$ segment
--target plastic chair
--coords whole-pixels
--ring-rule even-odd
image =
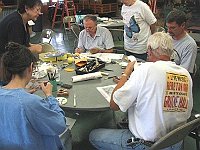
[[[52,45],[48,43],[41,43],[42,47],[42,53],[44,53],[56,51]]]
[[[153,144],[150,148],[150,150],[157,150],[166,148],[175,144],[181,141],[182,139],[183,141],[185,137],[190,134],[190,132],[199,127],[200,125],[200,118],[196,118],[198,119],[195,119],[173,130],[161,138]]]
[[[52,39],[55,34],[55,32],[53,30],[49,29],[43,29],[40,37],[40,42],[43,43],[50,43]]]
[[[64,31],[63,38],[64,40],[64,35],[67,35],[67,31],[70,31],[71,29],[71,23],[75,23],[76,21],[76,20],[75,16],[65,16],[63,19],[63,25],[64,29],[63,27]]]
[[[114,48],[116,52],[116,53],[120,53],[124,54],[124,30],[122,29],[109,29],[109,30],[111,33],[113,38],[114,44]]]
[[[73,23],[72,25],[71,23],[71,29],[77,39],[79,38],[80,30],[81,32],[79,25],[77,23]]]
[[[72,24],[71,25],[71,30],[74,36],[75,36],[74,45],[74,49],[77,47],[79,38],[80,30],[81,32],[79,25],[75,23],[74,23]]]
[[[195,139],[196,141],[196,149],[199,150],[200,150],[200,144],[199,146],[200,138],[200,127],[195,128],[193,131],[190,132],[189,136]],[[190,118],[192,120],[198,118],[200,118],[200,114],[194,110],[192,110],[192,114]]]

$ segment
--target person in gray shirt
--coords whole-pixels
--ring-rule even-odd
[[[75,50],[75,52],[80,53],[84,52],[89,51],[93,54],[98,53],[112,53],[113,51],[114,44],[112,36],[110,32],[107,28],[103,27],[97,26],[97,17],[93,15],[86,15],[83,19],[84,28],[86,28],[80,32],[79,37],[78,46]]]
[[[173,10],[167,15],[166,20],[166,25],[168,29],[168,33],[172,36],[173,40],[173,43],[175,51],[177,51],[179,57],[175,58],[176,65],[177,64],[183,67],[189,71],[192,76],[193,76],[194,71],[194,67],[197,53],[197,45],[194,39],[187,33],[185,29],[186,23],[186,15],[183,11],[177,10]]]

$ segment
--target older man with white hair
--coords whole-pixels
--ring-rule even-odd
[[[75,52],[80,53],[84,52],[88,52],[88,51],[93,54],[98,53],[112,53],[114,45],[113,40],[111,33],[107,28],[99,26],[97,26],[97,18],[95,15],[91,15],[87,14],[83,19],[84,29],[85,27],[85,29],[81,31],[79,37],[78,46],[75,50]]]
[[[172,38],[167,33],[157,32],[149,37],[147,44],[148,50],[148,62],[142,64],[138,67],[134,69],[134,62],[130,62],[126,68],[112,94],[110,104],[110,108],[115,111],[120,110],[124,112],[128,111],[129,129],[95,129],[90,134],[90,142],[98,149],[106,150],[131,149],[139,150],[140,149],[148,149],[152,144],[172,130],[185,123],[190,116],[193,104],[192,91],[192,80],[188,71],[182,67],[177,65],[169,60],[173,50]],[[172,146],[167,148],[167,150],[177,149],[178,150],[182,148],[182,141]]]

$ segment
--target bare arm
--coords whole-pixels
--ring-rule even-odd
[[[155,33],[156,25],[156,23],[155,23],[151,25],[150,24],[150,29],[152,34]]]
[[[76,53],[80,53],[84,52],[84,50],[80,48],[76,48],[75,51]]]
[[[37,54],[42,53],[42,45],[38,44],[30,44],[29,50],[33,53],[39,53]]]
[[[114,89],[111,96],[110,107],[111,109],[115,111],[119,110],[119,106],[114,102],[113,97],[114,92],[123,86],[128,80],[128,79],[130,76],[134,68],[135,61],[131,62],[130,61],[126,68],[123,75],[121,76],[120,80],[117,85]]]
[[[102,49],[104,50],[97,48],[92,48],[91,50],[90,48],[90,53],[94,54],[99,53],[113,53],[113,49],[112,48],[110,49]]]
[[[113,53],[113,49],[111,48],[112,49],[107,49],[102,52],[104,53]]]

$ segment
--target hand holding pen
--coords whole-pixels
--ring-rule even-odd
[[[40,84],[42,90],[46,96],[47,97],[52,95],[52,84],[49,82],[44,82]]]

